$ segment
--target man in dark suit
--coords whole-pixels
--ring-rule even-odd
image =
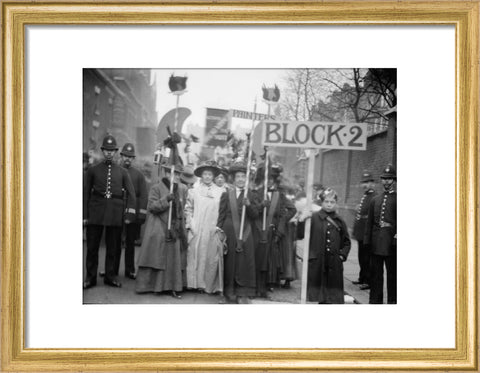
[[[148,196],[145,177],[142,172],[132,165],[135,158],[135,150],[133,144],[127,142],[123,147],[120,153],[122,160],[122,165],[127,171],[134,187],[136,199],[136,204],[135,208],[136,212],[135,218],[129,224],[125,225],[125,275],[127,278],[134,279],[136,278],[135,271],[135,240],[139,237],[141,226],[145,221]],[[121,247],[121,238],[120,236],[115,263],[116,274],[118,275],[119,271],[122,248]]]
[[[384,192],[372,199],[369,208],[364,240],[364,244],[369,246],[371,250],[371,286],[369,304],[379,304],[383,303],[383,269],[385,264],[387,275],[387,300],[389,304],[396,304],[397,300],[396,294],[397,288],[397,247],[396,243],[397,225],[397,195],[395,190],[396,178],[396,170],[392,165],[388,165],[381,176]]]
[[[117,282],[115,271],[115,256],[122,227],[122,219],[127,224],[134,220],[136,200],[133,186],[127,171],[113,162],[113,158],[118,149],[115,138],[108,134],[104,139],[101,147],[104,157],[104,161],[88,169],[84,186],[84,204],[83,209],[84,223],[87,227],[87,255],[86,262],[87,276],[82,288],[87,289],[96,285],[98,265],[98,252],[101,239],[105,226],[105,233],[106,251],[104,284],[115,287],[121,287],[121,283]],[[122,188],[127,192],[127,207],[124,215]]]
[[[357,208],[357,213],[355,219],[353,230],[353,237],[358,241],[358,258],[360,269],[358,281],[353,281],[354,284],[358,284],[363,291],[370,287],[370,255],[369,248],[364,243],[365,229],[370,203],[374,196],[376,196],[374,179],[371,173],[367,171],[364,171],[361,180],[361,185],[364,190],[364,193]]]

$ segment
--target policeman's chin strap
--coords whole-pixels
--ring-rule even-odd
[[[384,184],[384,190],[388,192],[389,192],[393,190],[394,182],[393,182],[389,184]]]

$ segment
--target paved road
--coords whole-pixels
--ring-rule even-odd
[[[122,288],[114,288],[103,285],[102,279],[99,276],[97,280],[98,286],[83,291],[83,300],[84,304],[218,304],[221,296],[215,295],[201,294],[195,291],[186,291],[182,293],[182,299],[176,299],[167,294],[138,294],[134,292],[135,281],[124,277],[123,275],[124,263],[123,252],[122,255],[119,280],[123,284]],[[352,240],[352,249],[348,259],[344,265],[344,284],[346,295],[345,302],[351,304],[358,303],[363,304],[368,303],[368,290],[360,290],[358,286],[351,283],[358,278],[358,268],[357,250],[358,246],[356,241]],[[270,299],[253,299],[252,304],[265,304],[300,303],[301,281],[301,277],[297,280],[292,282],[290,289],[276,289],[270,294]],[[103,271],[104,266],[105,250],[102,244],[99,255],[99,271]],[[298,255],[302,257],[302,252],[303,242],[298,242]],[[298,273],[301,275],[302,262],[298,259],[297,263]],[[84,241],[84,259],[86,254],[86,245]],[[137,255],[139,250],[137,246],[136,253]]]

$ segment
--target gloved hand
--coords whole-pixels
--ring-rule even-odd
[[[279,243],[282,239],[284,235],[280,231],[276,230],[274,230],[274,241],[277,243]]]
[[[173,200],[174,200],[174,195],[173,193],[169,193],[166,197],[167,201],[169,202]]]
[[[248,206],[246,207],[250,206],[250,202],[248,198],[246,197],[244,198],[243,199],[243,205]]]
[[[269,200],[265,200],[261,202],[261,206],[262,208],[266,207],[269,208],[271,204],[271,201]]]

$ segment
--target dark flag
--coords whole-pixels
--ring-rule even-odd
[[[274,102],[278,102],[280,98],[280,91],[277,85],[276,84],[274,88],[266,88],[265,85],[262,87],[263,95],[263,99],[267,101]]]
[[[168,84],[171,91],[172,92],[176,92],[183,91],[186,89],[186,85],[187,77],[183,77],[175,76],[172,74],[169,79],[169,83]]]

